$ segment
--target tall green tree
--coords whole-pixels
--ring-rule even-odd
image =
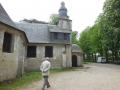
[[[99,15],[99,16],[96,21],[94,25],[88,30],[84,29],[86,30],[82,33],[79,42],[80,40],[80,44],[82,48],[85,53],[96,53],[96,52],[100,53],[101,56],[105,56],[108,62],[110,57],[109,52],[110,50],[112,53],[112,58],[113,62],[118,62],[119,58],[120,44],[120,0],[106,0],[106,1],[103,8],[103,13]]]
[[[50,17],[50,24],[55,25],[57,25],[59,22],[59,15],[57,14],[52,14]]]
[[[106,20],[110,20],[107,22],[111,25],[113,26],[111,27],[115,27],[118,28],[116,27],[120,28],[120,0],[106,0],[106,1],[103,8],[105,17],[108,19]]]
[[[119,53],[118,55],[120,48],[120,0],[106,0],[104,7],[103,11],[104,9],[104,16],[106,20],[107,24],[106,22],[106,26],[108,26],[108,30],[106,30],[109,38],[111,39],[109,40],[111,45],[110,48],[111,51],[112,49],[113,56],[114,58],[115,56],[114,61],[118,61],[119,57]]]
[[[77,40],[78,34],[78,32],[76,31],[72,31],[72,37],[71,35],[72,39],[71,37],[72,43],[73,44],[78,44],[78,38]]]

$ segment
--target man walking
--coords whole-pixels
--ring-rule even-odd
[[[47,86],[48,89],[50,86],[48,79],[49,75],[49,71],[51,67],[51,63],[49,62],[49,58],[47,56],[45,59],[41,64],[40,69],[42,73],[43,79],[44,77],[44,81],[43,85],[42,90],[45,90],[45,86]]]

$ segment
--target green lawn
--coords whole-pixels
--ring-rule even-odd
[[[4,83],[0,84],[0,90],[18,90],[16,89],[22,86],[26,85],[34,81],[40,80],[41,78],[42,77],[40,72],[31,72],[29,73],[25,73],[22,78],[17,78],[17,79],[12,81],[9,83]]]
[[[0,84],[0,90],[19,90],[17,89],[23,86],[27,85],[35,81],[37,81],[41,80],[42,76],[41,77],[41,72],[28,72],[30,73],[25,73],[22,78],[18,78],[14,80],[9,82],[10,83],[4,83]],[[73,68],[64,68],[60,69],[62,68],[58,68],[56,69],[52,69],[51,72],[53,74],[61,72],[70,71],[76,70]]]

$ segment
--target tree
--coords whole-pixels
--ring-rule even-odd
[[[80,45],[85,53],[89,54],[90,53],[96,53],[96,52],[100,53],[101,56],[105,56],[108,62],[110,57],[108,52],[111,51],[112,53],[112,61],[114,62],[118,62],[119,58],[120,46],[120,13],[119,15],[120,9],[120,0],[106,0],[106,1],[103,8],[103,13],[99,15],[95,23],[92,27],[87,30],[86,30],[83,32],[82,33],[79,42],[80,40]]]
[[[59,15],[57,14],[52,14],[50,17],[50,24],[55,25],[57,25],[59,22]]]
[[[103,10],[104,10],[104,14],[107,19],[108,21],[109,19],[108,23],[112,25],[112,27],[114,27],[118,28],[116,27],[120,28],[120,12],[119,14],[120,10],[120,0],[106,0],[106,2],[105,2]]]
[[[89,31],[90,33],[90,27],[88,27],[80,34],[79,43],[79,44],[84,53],[84,55],[87,55],[87,59],[90,60],[91,59],[90,54],[91,56],[91,50],[92,52],[91,48],[92,50],[91,46],[92,48],[90,40],[90,36]]]
[[[120,12],[119,14],[120,10],[120,0],[106,0],[104,7],[103,11],[104,9],[104,16],[106,20],[107,24],[106,22],[106,26],[108,26],[108,30],[106,30],[106,34],[107,33],[109,38],[111,39],[109,40],[111,45],[110,47],[110,51],[111,50],[113,55],[113,59],[115,62],[118,61],[119,57],[119,53],[118,55],[120,48]]]
[[[72,31],[72,44],[78,44],[78,39],[77,38],[78,32],[76,31]]]

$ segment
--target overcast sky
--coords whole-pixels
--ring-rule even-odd
[[[0,0],[0,2],[12,19],[14,21],[19,21],[25,18],[29,19],[33,19],[34,18],[43,21],[49,21],[49,18],[51,14],[58,14],[58,11],[60,7],[60,3],[63,1],[65,2],[66,7],[68,10],[68,15],[72,21],[73,23],[72,27],[73,31],[78,31],[79,33],[84,30],[87,26],[89,26],[93,25],[97,17],[102,11],[103,5],[105,0],[4,0]]]

